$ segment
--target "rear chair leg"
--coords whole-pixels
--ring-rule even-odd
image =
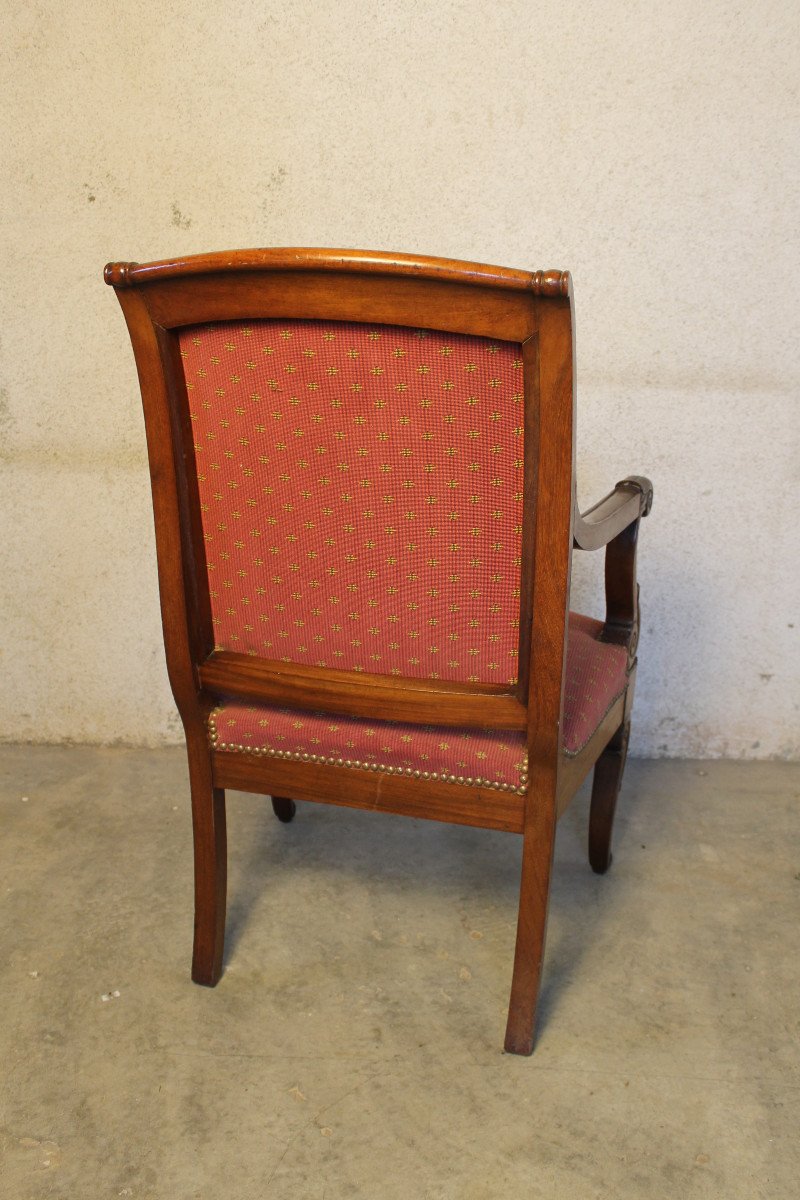
[[[288,823],[292,821],[296,813],[296,804],[292,799],[280,796],[272,796],[272,805],[275,816],[283,823]]]
[[[514,966],[505,1042],[505,1052],[528,1056],[533,1052],[537,1006],[544,952],[555,835],[555,795],[548,801],[535,805],[529,814],[524,835],[520,899]]]
[[[194,938],[192,978],[198,985],[215,986],[222,974],[226,907],[226,871],[227,867],[225,791],[213,786],[210,761],[205,746],[194,754],[189,746],[189,757],[194,846],[195,896]]]
[[[612,862],[611,843],[615,810],[625,765],[631,724],[628,719],[617,731],[596,763],[594,771],[589,822],[589,862],[594,873],[605,874]]]

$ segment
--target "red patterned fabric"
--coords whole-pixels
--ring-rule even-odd
[[[527,770],[524,736],[515,732],[499,733],[353,718],[229,702],[212,713],[209,725],[211,741],[217,750],[260,754],[303,761],[314,761],[468,784],[489,786],[504,790],[516,790],[524,786]]]
[[[421,678],[498,683],[517,680],[523,465],[522,357],[519,344],[398,327],[311,321],[262,320],[199,326],[180,331],[180,345],[189,397],[217,649],[318,666]]]
[[[210,738],[217,751],[247,753],[354,767],[524,792],[528,775],[524,733],[456,729],[343,717],[231,701],[223,703],[209,718]],[[576,753],[584,746],[607,711],[626,686],[626,648],[599,642],[602,623],[577,614],[570,615],[565,693],[564,746],[568,753]]]
[[[568,644],[565,672],[564,724],[563,744],[568,753],[576,753],[585,745],[612,704],[625,688],[627,681],[627,647],[598,641],[603,627],[601,622],[577,613],[570,613]]]

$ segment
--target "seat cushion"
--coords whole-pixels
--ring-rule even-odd
[[[627,647],[599,641],[603,627],[603,623],[577,613],[570,613],[565,682],[563,746],[567,753],[576,754],[585,746],[609,709],[625,688],[627,681]]]
[[[212,744],[218,752],[249,754],[346,766],[483,787],[524,792],[527,780],[527,758],[524,733],[451,728],[337,716],[230,700],[221,704],[209,716],[209,731]],[[575,613],[570,614],[565,690],[564,749],[574,755],[583,748],[612,704],[626,687],[627,648],[599,641],[603,623]]]

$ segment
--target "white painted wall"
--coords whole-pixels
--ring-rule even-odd
[[[143,429],[133,362],[121,315],[99,272],[108,258],[139,259],[254,245],[341,245],[432,253],[531,268],[571,268],[577,297],[581,499],[587,504],[630,470],[653,476],[657,503],[643,530],[641,565],[644,616],[634,748],[636,754],[790,756],[798,752],[798,336],[797,4],[792,0],[762,0],[756,7],[682,0],[671,3],[453,0],[171,2],[45,0],[3,6],[2,387],[2,736],[9,739],[166,742],[179,735],[163,666]],[[588,611],[599,594],[600,560],[577,564],[577,599]]]

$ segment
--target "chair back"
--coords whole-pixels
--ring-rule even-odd
[[[573,475],[573,356],[570,283],[566,273],[509,271],[467,263],[340,251],[263,250],[143,265],[110,263],[105,276],[117,292],[128,323],[142,387],[156,521],[160,585],[170,679],[185,722],[222,695],[348,715],[495,729],[529,729],[532,737],[560,719],[570,553]]]

